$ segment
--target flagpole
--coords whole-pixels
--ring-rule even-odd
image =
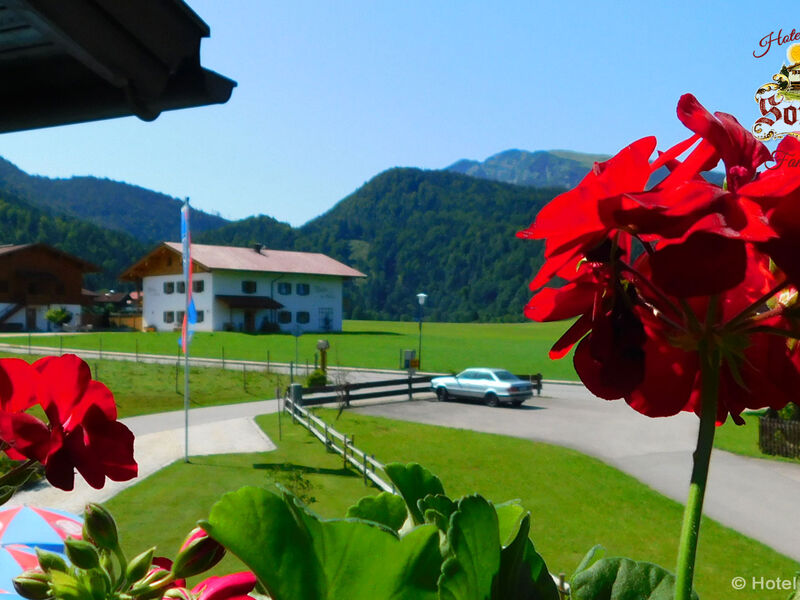
[[[190,394],[189,385],[189,345],[188,341],[189,327],[188,323],[191,294],[190,274],[192,267],[190,257],[189,206],[189,199],[187,196],[183,209],[183,225],[182,229],[183,257],[183,269],[185,292],[185,303],[184,320],[182,326],[182,337],[181,342],[184,355],[184,405],[185,427],[185,443],[184,462],[189,463],[189,398]]]

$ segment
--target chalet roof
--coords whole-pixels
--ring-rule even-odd
[[[0,245],[0,259],[21,252],[36,249],[41,249],[61,257],[76,264],[84,272],[100,272],[101,268],[80,258],[43,243],[34,243],[30,244],[23,244],[13,245],[15,244]]]
[[[139,0],[135,2],[113,0],[0,0],[0,79],[3,83],[3,92],[0,96],[0,133],[133,115],[147,121],[155,119],[162,111],[227,102],[236,83],[200,66],[200,39],[209,36],[209,27],[181,0]]]
[[[363,273],[321,253],[315,253],[262,249],[258,251],[252,248],[195,244],[191,245],[192,262],[208,271],[229,270],[297,274],[311,274],[350,278],[367,277]],[[157,248],[128,269],[121,275],[121,279],[139,279],[147,274],[147,262],[150,257],[165,250],[181,256],[182,244],[173,242],[164,242]]]

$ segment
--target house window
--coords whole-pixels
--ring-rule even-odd
[[[199,293],[204,291],[204,280],[194,280],[193,283],[192,288],[194,293]]]
[[[178,294],[184,294],[186,290],[186,286],[184,281],[178,281],[176,284],[176,289]]]
[[[297,323],[301,324],[305,324],[309,323],[310,319],[310,313],[306,311],[301,311],[296,313],[296,319]]]
[[[292,292],[292,288],[291,283],[285,282],[278,282],[278,293],[282,295],[290,295]]]
[[[203,310],[199,310],[198,312],[197,310],[197,320],[196,318],[197,323],[200,323],[204,321],[204,312]]]
[[[248,294],[252,294],[256,293],[257,287],[256,281],[242,281],[242,292]]]
[[[291,323],[292,319],[291,311],[278,311],[278,322],[282,324],[286,324]]]
[[[182,324],[183,322],[185,311],[177,311],[176,314],[176,320],[177,322]]]
[[[163,286],[163,290],[165,294],[170,294],[174,293],[174,282],[164,282]]]
[[[173,323],[175,319],[175,315],[173,311],[164,311],[163,315],[163,319],[164,323]]]
[[[298,283],[296,286],[296,291],[297,295],[304,296],[305,296],[309,295],[310,291],[310,285],[306,283]]]

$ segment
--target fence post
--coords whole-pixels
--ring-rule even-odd
[[[541,373],[538,373],[534,375],[533,374],[532,378],[534,382],[534,386],[537,391],[537,395],[541,397],[542,385],[542,377]]]
[[[347,455],[348,439],[346,434],[344,434],[343,447],[343,466],[346,471],[347,465]]]
[[[285,402],[282,409],[281,403],[281,399],[280,388],[276,386],[275,394],[276,400],[278,403],[278,420],[279,438],[279,442],[282,438],[281,415],[285,407]]]
[[[364,484],[368,486],[367,464],[367,456],[365,451],[362,451],[363,462],[363,466]]]
[[[294,381],[294,363],[290,361],[289,365],[290,367],[290,382],[293,383]]]
[[[224,371],[225,367],[225,355],[224,346],[221,347],[222,364],[222,368]]]
[[[318,368],[318,354],[316,351],[314,354],[314,370],[316,371]]]
[[[267,354],[267,364],[266,369],[268,374],[270,371],[270,352],[268,349]]]
[[[176,361],[175,366],[175,392],[179,394],[178,381],[179,361]]]
[[[308,376],[310,371],[309,370],[309,363],[307,359],[306,360],[306,366],[305,375]]]
[[[247,390],[246,371],[246,367],[245,363],[242,363],[243,388],[245,392]]]
[[[331,451],[330,446],[328,429],[328,425],[326,421],[325,424],[324,431],[325,439],[325,443],[326,449],[329,453]]]
[[[409,401],[413,401],[412,388],[412,375],[410,371],[408,374],[408,378],[407,382],[408,386],[408,397]]]
[[[303,405],[302,394],[302,388],[301,384],[297,383],[292,383],[290,386],[290,393],[293,405],[301,406]]]

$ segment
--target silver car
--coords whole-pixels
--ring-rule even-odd
[[[510,403],[515,406],[520,406],[524,400],[532,397],[533,385],[521,379],[504,369],[480,368],[469,368],[454,376],[435,377],[431,381],[431,385],[440,401],[446,401],[453,397],[476,399],[480,399],[490,406],[497,406],[501,403]]]

